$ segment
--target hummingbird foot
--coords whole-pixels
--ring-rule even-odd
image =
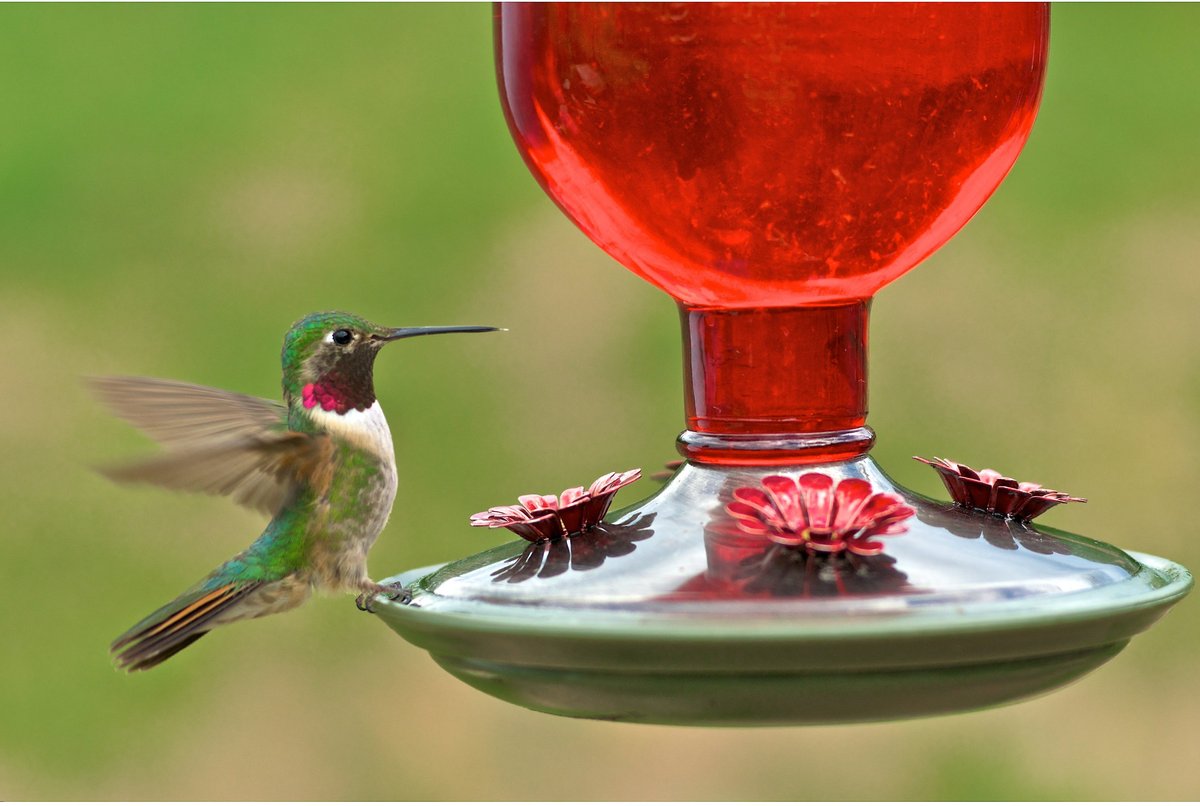
[[[356,598],[356,607],[361,611],[371,613],[377,612],[371,606],[371,601],[377,596],[381,595],[393,601],[397,601],[401,604],[408,604],[412,599],[411,592],[401,584],[395,583],[385,585],[374,583],[368,583],[369,587]]]

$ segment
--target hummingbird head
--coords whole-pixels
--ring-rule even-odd
[[[356,315],[340,312],[312,313],[293,324],[284,338],[282,357],[284,395],[289,405],[295,402],[309,408],[319,407],[324,410],[344,414],[351,410],[365,410],[374,403],[373,368],[376,355],[387,343],[414,336],[456,332],[483,332],[499,330],[493,327],[468,326],[389,328],[378,326]]]

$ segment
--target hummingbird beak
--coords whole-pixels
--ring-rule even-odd
[[[382,336],[373,337],[384,342],[388,342],[417,336],[461,332],[468,332],[472,333],[479,332],[502,331],[507,329],[485,326],[432,326],[428,327],[413,327],[392,329]]]

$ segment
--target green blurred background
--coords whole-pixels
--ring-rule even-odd
[[[110,485],[87,465],[145,453],[151,445],[87,397],[80,376],[116,372],[183,379],[271,397],[277,393],[279,339],[292,320],[311,310],[345,308],[391,324],[481,323],[512,327],[504,336],[420,340],[382,358],[377,385],[396,432],[402,481],[393,519],[370,558],[375,577],[478,551],[500,538],[465,526],[467,514],[527,491],[561,489],[615,469],[667,462],[682,422],[678,327],[673,303],[594,248],[541,194],[512,147],[497,102],[485,5],[0,7],[0,382],[1,513],[0,797],[28,799],[843,799],[1176,799],[1200,795],[1196,595],[1111,663],[1073,687],[1031,702],[972,715],[846,728],[723,730],[627,726],[552,718],[492,700],[458,682],[346,599],[319,599],[297,612],[225,629],[154,672],[126,677],[109,666],[108,641],[255,537],[263,520],[224,501]],[[1011,175],[977,219],[922,267],[883,291],[873,308],[872,423],[881,436],[875,454],[902,484],[942,497],[936,476],[907,457],[935,453],[1037,479],[1092,500],[1051,512],[1046,523],[1200,567],[1195,528],[1200,381],[1200,55],[1200,6],[1056,6],[1048,85],[1035,133]],[[652,491],[647,481],[622,494],[625,504]]]

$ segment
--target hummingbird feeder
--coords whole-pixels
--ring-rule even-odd
[[[872,295],[944,244],[979,209],[1010,169],[1030,132],[1040,99],[1046,61],[1049,10],[1045,4],[807,4],[501,3],[495,9],[496,60],[504,110],[518,148],[543,189],[595,243],[678,302],[683,330],[686,424],[677,445],[685,460],[657,495],[605,516],[611,495],[636,474],[608,474],[593,485],[478,513],[475,525],[507,527],[524,538],[462,560],[397,576],[412,592],[411,604],[377,600],[379,617],[466,683],[510,702],[560,715],[640,722],[707,725],[817,724],[892,719],[968,710],[1026,698],[1070,682],[1111,658],[1190,590],[1191,576],[1178,564],[1030,523],[1049,506],[1080,499],[945,460],[929,462],[943,477],[956,502],[933,501],[894,484],[868,454],[875,436],[866,423],[867,321]]]

